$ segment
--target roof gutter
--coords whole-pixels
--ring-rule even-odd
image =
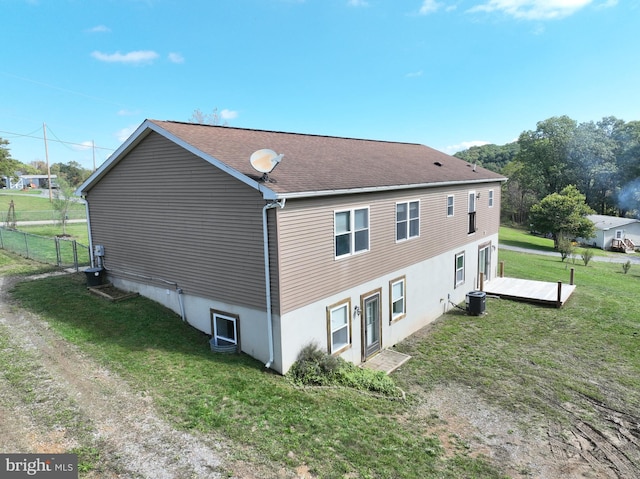
[[[286,200],[282,199],[269,202],[262,208],[263,232],[264,262],[265,270],[265,284],[266,304],[269,359],[264,368],[270,368],[274,360],[274,343],[272,318],[271,295],[270,273],[269,252],[267,210],[278,207],[284,208]]]
[[[475,184],[506,182],[507,178],[503,177],[501,178],[471,180],[461,180],[403,185],[378,186],[374,187],[356,188],[332,190],[309,191],[286,193],[277,194],[276,199],[294,199],[318,197],[344,195],[360,193],[374,193],[388,191],[427,188],[445,187]]]

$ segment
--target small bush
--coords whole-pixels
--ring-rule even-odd
[[[401,391],[396,386],[393,380],[382,371],[376,371],[359,367],[340,358],[332,356],[322,350],[315,344],[309,344],[301,350],[296,361],[288,371],[287,376],[294,384],[317,386],[342,386],[397,397],[401,395]]]
[[[632,261],[628,260],[626,262],[622,264],[623,273],[626,274],[627,274],[631,267],[631,262]]]
[[[296,361],[292,366],[287,374],[294,383],[304,385],[327,385],[331,384],[331,377],[339,366],[338,358],[332,356],[321,350],[317,344],[312,343],[305,346],[300,352]]]
[[[588,266],[588,264],[591,260],[593,258],[594,254],[592,250],[587,248],[584,248],[581,252],[581,257],[583,261],[585,266]]]
[[[557,245],[557,249],[561,255],[561,259],[563,262],[574,253],[574,245],[570,240],[562,236],[558,238]]]

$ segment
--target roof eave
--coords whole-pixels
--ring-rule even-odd
[[[343,195],[367,193],[376,193],[386,191],[404,190],[425,188],[446,187],[450,186],[471,185],[489,183],[501,183],[507,181],[507,177],[497,178],[470,180],[461,180],[423,183],[417,184],[384,186],[344,189],[282,193],[278,193],[274,199],[295,199]]]

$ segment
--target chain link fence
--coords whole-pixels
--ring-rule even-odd
[[[81,266],[86,266],[90,265],[90,256],[89,247],[81,244],[76,241],[57,237],[53,238],[36,235],[0,227],[0,248],[13,252],[29,259],[66,268],[75,268],[77,272]]]
[[[17,222],[34,221],[60,221],[60,212],[51,209],[49,210],[27,210],[23,211],[19,210],[15,210],[15,219]],[[66,214],[68,220],[77,220],[81,219],[86,220],[86,212],[84,209],[70,208]],[[4,210],[2,217],[4,223],[7,215],[5,210]]]

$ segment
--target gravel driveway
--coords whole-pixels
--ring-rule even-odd
[[[176,430],[156,413],[150,397],[132,391],[126,382],[98,364],[49,329],[46,323],[30,313],[22,311],[8,302],[7,295],[10,279],[0,276],[0,334],[4,339],[4,350],[12,355],[11,370],[0,375],[0,451],[22,453],[62,453],[74,448],[81,451],[99,451],[95,468],[83,477],[118,478],[210,478],[231,477],[224,462],[226,448],[221,441]]]

